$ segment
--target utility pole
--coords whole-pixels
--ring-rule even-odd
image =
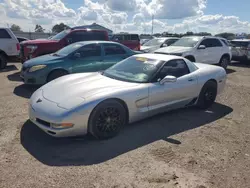
[[[152,37],[153,35],[154,30],[153,32],[154,29],[154,24],[153,26],[154,22],[154,15],[152,13],[152,29],[151,33]]]

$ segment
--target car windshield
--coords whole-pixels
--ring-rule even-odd
[[[65,37],[69,32],[70,34],[70,30],[65,30],[61,32],[50,38],[50,40],[60,40]]]
[[[161,65],[162,65],[163,61],[141,57],[132,56],[120,62],[103,72],[103,75],[114,79],[130,82],[141,83],[147,83],[157,71]]]
[[[76,43],[69,45],[61,49],[53,54],[51,55],[56,56],[66,56],[70,54],[75,51],[81,47],[82,47],[82,44]]]
[[[201,38],[199,37],[186,37],[182,38],[178,40],[174,43],[170,46],[174,46],[189,47],[193,47],[198,43]]]
[[[145,46],[153,46],[160,45],[166,40],[164,39],[152,39],[150,40],[144,44],[142,45]]]
[[[236,47],[248,47],[250,43],[250,40],[249,42],[245,41],[231,41],[231,46]]]

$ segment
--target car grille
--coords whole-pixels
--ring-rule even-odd
[[[46,121],[42,120],[38,118],[36,118],[36,121],[41,124],[47,127],[50,127],[50,123]]]

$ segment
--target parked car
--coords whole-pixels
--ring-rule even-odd
[[[113,42],[105,41],[87,41],[85,42],[78,42],[70,45],[54,53],[47,55],[42,56],[26,61],[22,66],[21,74],[20,75],[23,80],[25,84],[34,85],[39,85],[44,84],[64,75],[68,74],[86,72],[94,72],[104,70],[108,68],[118,62],[130,56],[139,53],[132,50],[121,44]]]
[[[219,65],[226,69],[231,60],[232,56],[231,51],[228,45],[224,44],[223,40],[221,38],[209,36],[189,36],[187,37],[183,37],[168,47],[161,48],[155,51],[155,53],[165,54],[169,54],[173,55],[182,56],[188,59],[193,62],[198,62],[202,63],[209,64]]]
[[[141,46],[140,43],[140,39],[138,34],[131,34],[125,33],[122,33],[118,34],[114,34],[112,37],[112,41],[118,42],[128,47],[133,50],[139,51]]]
[[[230,43],[232,55],[232,60],[245,62],[249,62],[250,58],[250,39],[234,39],[236,40],[232,40]]]
[[[28,60],[39,56],[48,54],[53,53],[57,51],[70,44],[81,41],[92,41],[97,40],[104,41],[108,41],[108,34],[106,31],[102,30],[77,29],[69,29],[61,32],[54,36],[49,39],[33,40],[22,42],[21,47],[21,52],[20,56],[21,56],[22,63]]]
[[[160,37],[162,38],[158,38],[152,39],[145,43],[141,46],[141,51],[146,52],[144,53],[149,53],[153,52],[158,49],[160,48],[169,46],[178,40],[179,40],[179,38],[169,37]]]
[[[16,57],[18,57],[20,50],[20,46],[18,41],[16,37],[13,33],[9,28],[0,28],[0,69],[4,69],[6,66],[8,61],[9,61],[12,59],[16,59]]]
[[[19,42],[20,43],[24,41],[30,40],[30,39],[23,37],[21,37],[17,36],[17,39]]]
[[[59,137],[83,135],[89,132],[99,139],[103,139],[110,138],[116,135],[125,124],[135,122],[153,115],[178,108],[190,106],[197,106],[203,109],[210,107],[215,101],[217,94],[221,93],[225,85],[226,79],[226,71],[222,68],[217,66],[193,63],[186,59],[181,57],[146,53],[132,56],[120,62],[101,73],[85,73],[66,76],[57,79],[43,86],[39,89],[31,96],[29,104],[29,116],[30,120],[44,131],[52,136]]]

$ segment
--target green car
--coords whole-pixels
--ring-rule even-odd
[[[22,69],[20,75],[25,84],[34,85],[42,85],[53,80],[57,78],[68,74],[88,72],[95,72],[104,70],[112,66],[118,62],[124,59],[133,55],[141,52],[134,51],[123,45],[119,43],[106,41],[86,41],[84,42],[80,42],[74,43],[52,54],[41,56],[27,61],[22,65]]]

